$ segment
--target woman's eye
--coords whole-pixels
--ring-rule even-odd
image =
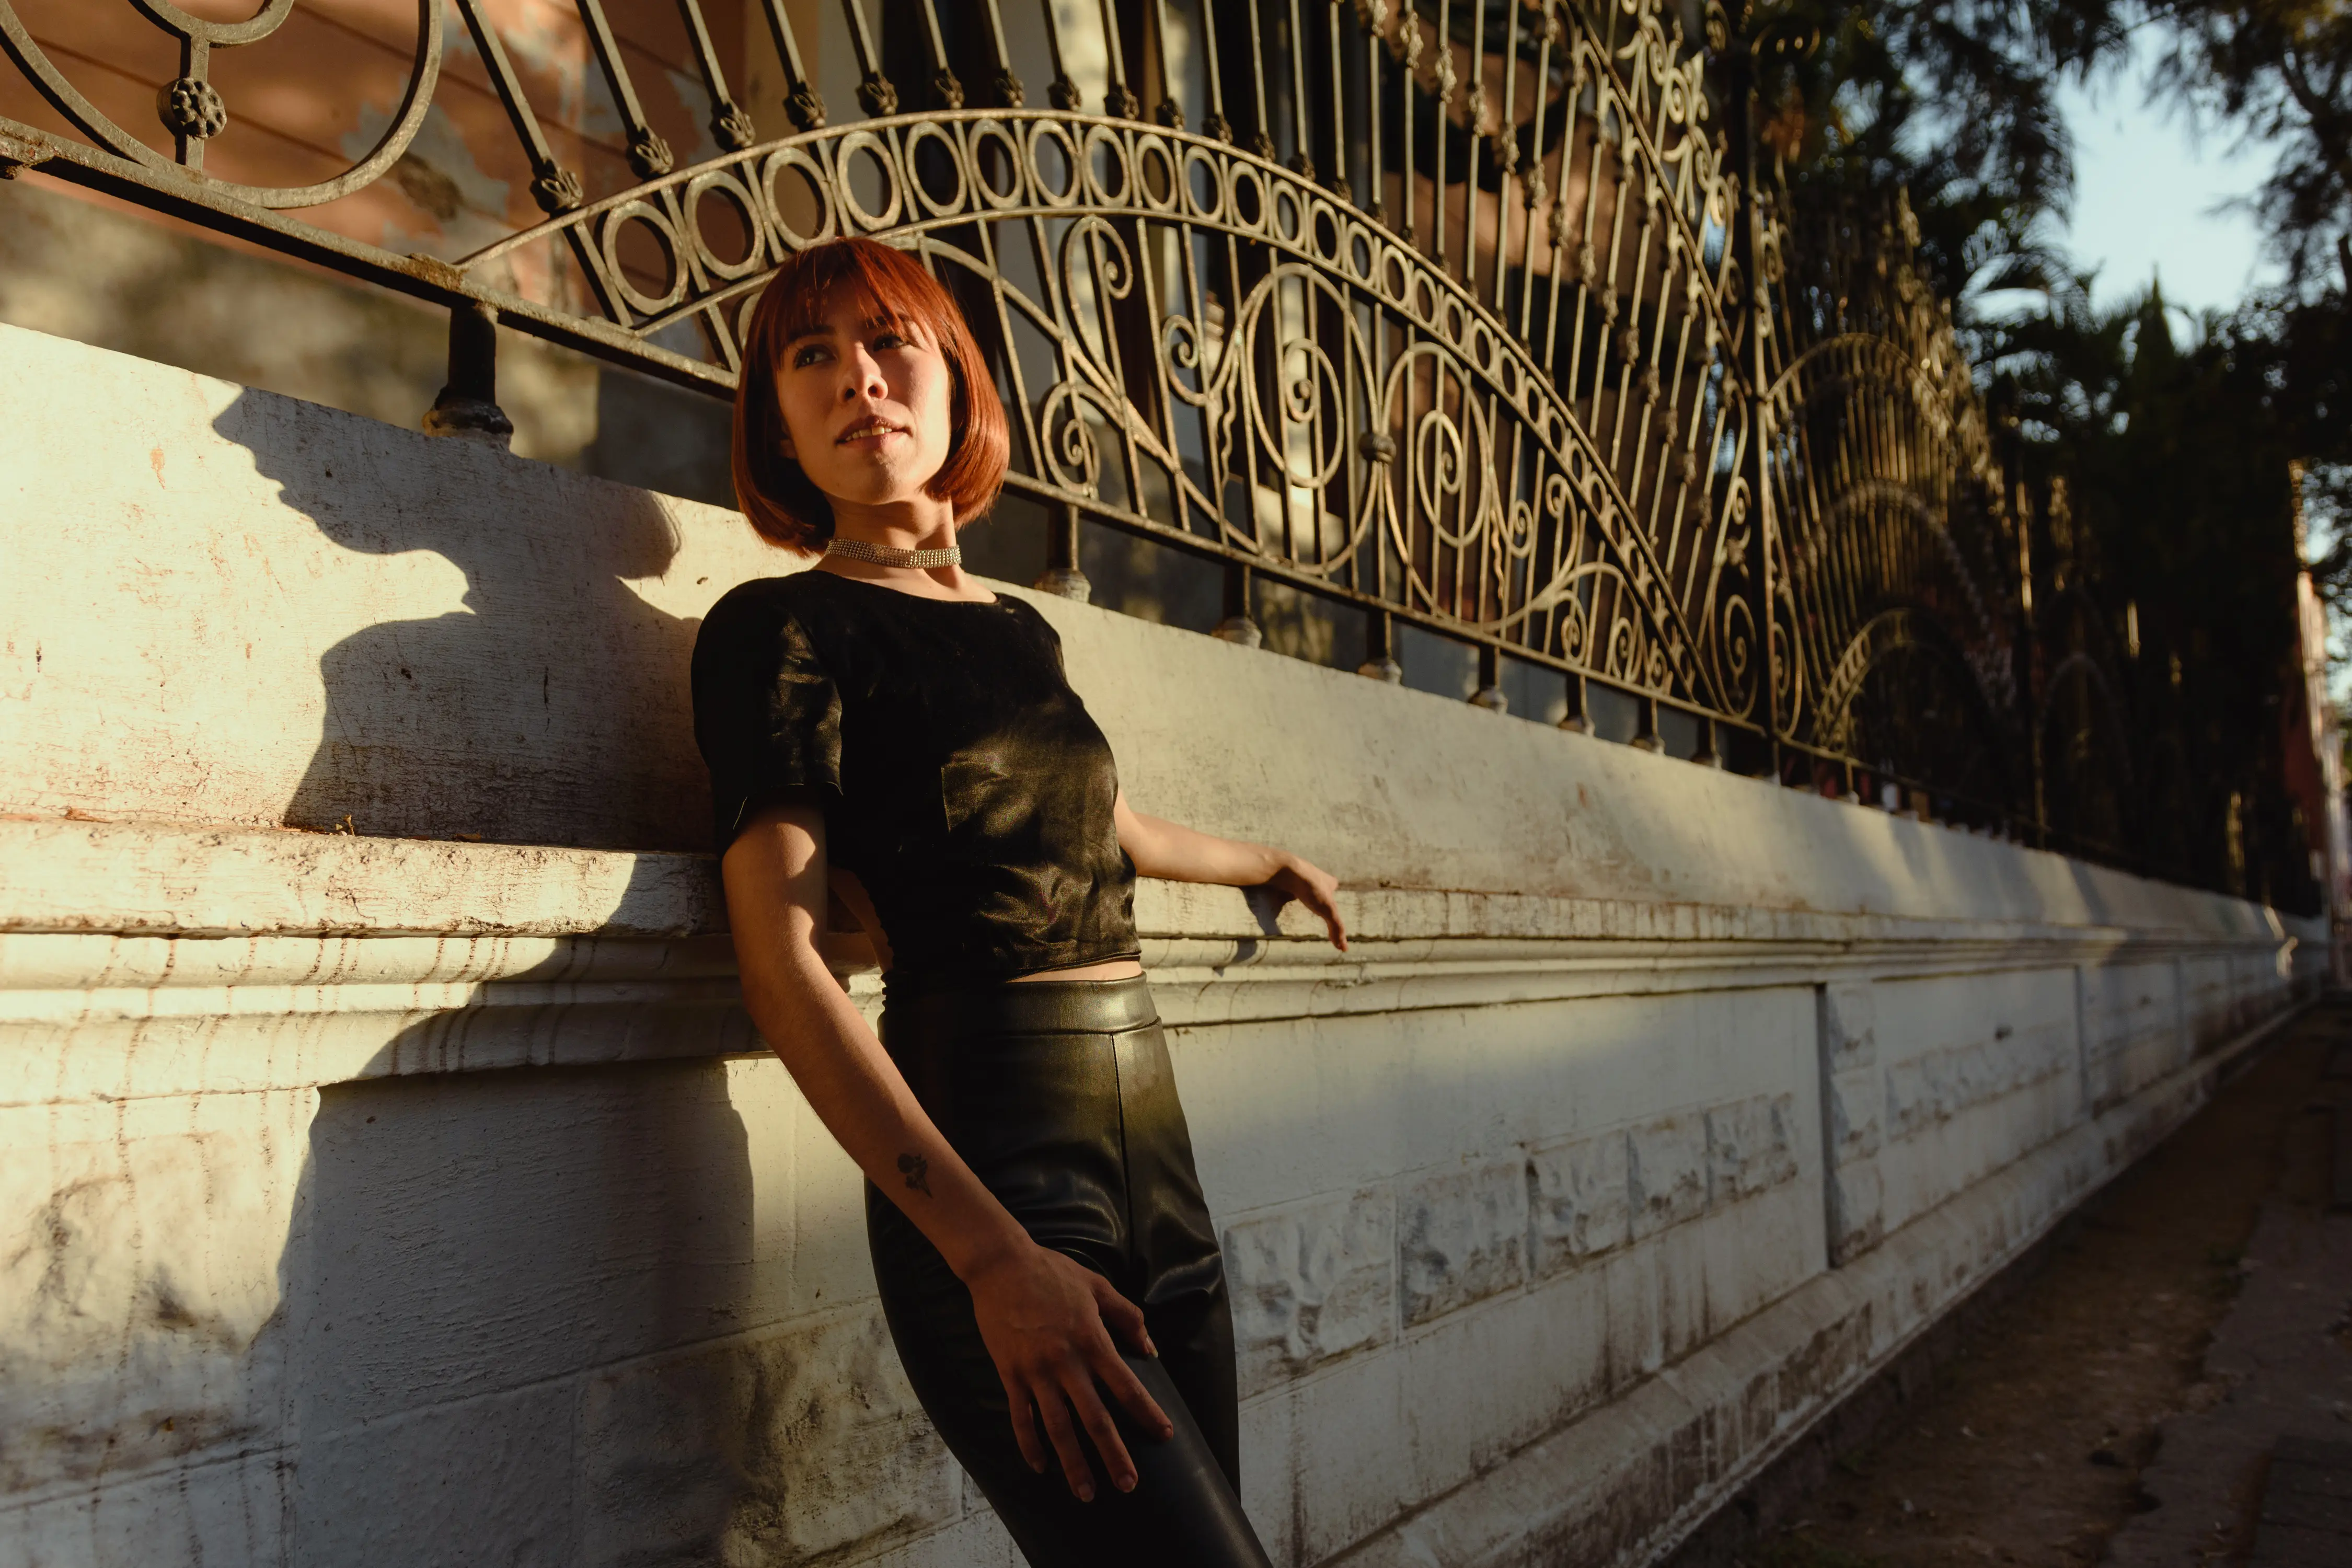
[[[823,351],[821,345],[808,344],[795,351],[791,363],[796,367],[803,366],[816,362]]]

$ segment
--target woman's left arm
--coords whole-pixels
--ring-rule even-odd
[[[1131,810],[1122,790],[1116,802],[1115,816],[1119,843],[1139,875],[1165,879],[1245,887],[1267,886],[1286,900],[1295,899],[1323,921],[1335,948],[1347,950],[1345,927],[1333,901],[1338,879],[1294,853],[1266,846],[1215,837]]]

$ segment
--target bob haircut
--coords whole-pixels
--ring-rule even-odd
[[[863,237],[829,240],[786,258],[762,292],[751,318],[734,408],[730,465],[740,507],[757,531],[777,545],[805,554],[819,553],[835,533],[832,503],[782,448],[787,434],[774,384],[790,342],[824,326],[825,317],[845,289],[877,320],[913,323],[940,351],[951,375],[950,450],[940,470],[924,486],[925,494],[951,503],[959,526],[988,511],[1001,489],[1008,463],[1009,428],[994,384],[961,311],[944,288],[910,255]]]

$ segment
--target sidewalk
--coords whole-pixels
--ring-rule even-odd
[[[2352,1216],[2327,1211],[2336,1101],[2352,1101],[2352,1079],[2326,1076],[2338,1045],[2352,1046],[2352,1002],[2336,1002],[2301,1017],[2189,1122],[2073,1217],[2046,1249],[2046,1262],[1890,1393],[1874,1439],[1840,1451],[1819,1487],[1771,1507],[1789,1524],[1743,1553],[1746,1568],[1951,1568],[1990,1563],[2049,1568],[2260,1563],[2264,1568],[2352,1568]]]
[[[2283,1142],[2278,1177],[2265,1200],[2243,1263],[2244,1285],[2204,1356],[2202,1389],[2216,1396],[2210,1404],[2164,1423],[2158,1458],[2142,1475],[2141,1489],[2157,1506],[2131,1521],[2113,1541],[2109,1559],[2121,1568],[2247,1562],[2258,1568],[2345,1568],[2352,1563],[2352,1214],[2330,1209],[2335,1121],[2352,1088],[2352,1016],[2333,1012],[2306,1030],[2327,1042],[2332,1061]]]

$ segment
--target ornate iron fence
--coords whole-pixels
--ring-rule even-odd
[[[782,70],[789,133],[762,140],[702,0],[676,0],[703,123],[656,127],[615,26],[623,0],[576,0],[579,37],[616,124],[626,172],[566,166],[506,41],[499,0],[417,0],[408,76],[375,137],[339,172],[295,184],[238,184],[211,150],[235,110],[213,79],[223,52],[266,47],[295,16],[295,0],[263,0],[246,21],[209,21],[164,0],[128,0],[179,52],[151,127],[129,128],[84,94],[9,0],[0,0],[0,43],[64,128],[0,118],[0,174],[28,166],[449,307],[452,374],[428,428],[496,435],[495,322],[722,395],[732,390],[749,308],[780,256],[836,234],[868,233],[913,248],[957,292],[989,350],[1015,432],[1011,488],[1055,510],[1049,585],[1079,595],[1078,529],[1101,524],[1212,559],[1227,574],[1227,636],[1250,641],[1253,575],[1367,616],[1370,674],[1396,679],[1399,622],[1477,647],[1482,701],[1498,708],[1505,659],[1559,672],[1571,727],[1584,724],[1591,682],[1634,699],[1637,743],[1659,746],[1661,709],[1696,721],[1697,758],[1981,825],[2034,830],[2034,783],[2011,658],[2023,575],[1983,414],[1945,316],[1909,277],[1904,235],[1794,236],[1753,163],[1743,84],[1752,53],[1793,40],[1741,35],[1719,5],[1644,0],[840,0],[858,116],[815,56],[825,24],[813,0],[755,0]],[[398,254],[334,224],[332,207],[392,174],[431,121],[446,58],[463,47],[497,95],[542,217],[455,258]],[[1859,327],[1848,286],[1864,271],[1879,308]]]
[[[1785,245],[1793,265],[1774,268],[1775,311],[1797,350],[1765,393],[1776,547],[1776,638],[1788,651],[1775,710],[1792,745],[1885,773],[1933,778],[1940,789],[2019,816],[2032,789],[2031,758],[2020,750],[2018,654],[2028,570],[1984,410],[1951,329],[1948,307],[1934,300],[1908,265],[1919,234],[1902,197],[1870,225],[1842,212],[1815,216]]]

